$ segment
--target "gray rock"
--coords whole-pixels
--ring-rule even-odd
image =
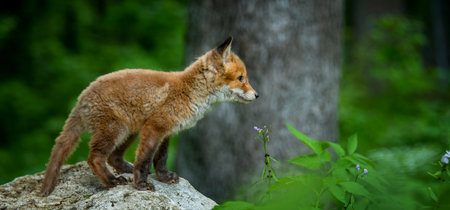
[[[53,193],[47,197],[40,197],[38,194],[44,176],[43,172],[16,178],[11,182],[0,186],[0,209],[178,209],[210,209],[217,205],[214,201],[206,197],[193,188],[188,181],[180,177],[179,183],[170,185],[157,181],[153,175],[148,178],[155,186],[157,192],[143,191],[138,191],[132,185],[132,174],[121,174],[129,180],[129,184],[116,187],[108,190],[101,182],[97,176],[93,174],[86,162],[81,162],[76,164],[64,166],[61,171],[58,183]]]

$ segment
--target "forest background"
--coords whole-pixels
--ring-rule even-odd
[[[99,75],[126,68],[142,68],[162,70],[180,70],[192,61],[185,61],[188,8],[190,2],[181,0],[151,1],[121,1],[107,2],[103,0],[89,1],[23,0],[10,2],[0,8],[0,50],[1,60],[0,83],[0,174],[0,184],[10,181],[16,177],[44,170],[55,139],[61,129],[68,114],[75,104],[78,94]],[[346,143],[348,137],[357,132],[360,141],[358,151],[375,161],[382,171],[391,173],[390,178],[397,179],[401,189],[397,189],[407,201],[415,202],[428,196],[427,186],[432,186],[434,181],[427,173],[450,147],[450,104],[448,64],[450,39],[449,28],[450,17],[448,2],[419,0],[411,1],[358,1],[346,0],[344,4],[344,12],[342,34],[342,58],[338,116],[339,135],[338,142]],[[79,146],[67,163],[73,163],[87,159],[89,134],[85,133]],[[175,167],[176,137],[171,143],[169,163],[170,168]],[[126,159],[133,162],[136,143],[127,151]],[[221,42],[228,34],[217,38],[217,43]],[[233,34],[238,43],[240,34]],[[253,75],[249,69],[250,81]],[[249,141],[255,136],[248,136]]]

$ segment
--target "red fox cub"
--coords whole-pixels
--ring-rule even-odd
[[[178,182],[179,178],[174,172],[168,171],[166,164],[169,140],[171,135],[194,126],[213,105],[222,101],[230,101],[242,103],[249,103],[259,96],[249,83],[246,69],[243,62],[230,49],[233,37],[229,37],[224,43],[200,57],[182,72],[161,72],[139,69],[127,69],[107,74],[98,78],[87,87],[78,98],[78,102],[70,114],[60,135],[56,140],[46,171],[40,194],[47,197],[55,188],[60,168],[77,144],[79,140],[80,133],[86,130],[92,134],[88,164],[92,170],[109,189],[117,185],[127,184],[127,180],[121,176],[116,177],[106,168],[106,162],[120,173],[134,173],[133,185],[139,190],[155,190],[154,185],[146,180],[153,162],[158,180],[169,184]],[[132,143],[140,132],[141,138],[136,154],[134,165],[123,159],[124,152]]]

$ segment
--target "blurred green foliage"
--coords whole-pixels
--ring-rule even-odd
[[[287,124],[289,131],[314,152],[313,154],[301,155],[288,161],[298,166],[302,166],[302,170],[297,170],[294,165],[289,166],[292,175],[284,176],[277,180],[271,185],[270,174],[264,181],[269,182],[269,186],[260,184],[259,188],[249,189],[247,193],[251,195],[247,201],[232,201],[223,203],[213,209],[416,209],[420,208],[427,209],[448,209],[450,202],[445,197],[445,189],[449,189],[450,173],[448,164],[441,163],[439,160],[433,161],[438,165],[430,175],[431,186],[422,186],[427,193],[419,200],[410,200],[409,195],[402,192],[418,187],[418,182],[406,186],[398,185],[398,174],[386,173],[383,165],[376,164],[364,155],[357,153],[358,141],[357,135],[352,135],[348,140],[347,147],[331,142],[314,140]],[[328,148],[332,149],[336,155],[335,161],[332,158]],[[402,188],[392,191],[392,185]],[[450,158],[450,150],[446,156]]]
[[[376,162],[380,173],[391,181],[386,191],[399,203],[403,205],[404,209],[413,209],[431,202],[427,186],[436,187],[436,182],[427,175],[427,171],[433,170],[431,163],[439,159],[446,149],[450,149],[450,97],[448,84],[442,84],[443,79],[438,77],[437,69],[427,68],[423,64],[421,52],[427,41],[425,37],[422,22],[398,16],[384,16],[377,20],[367,37],[356,43],[351,35],[347,41],[347,52],[343,68],[340,96],[339,120],[341,140],[346,141],[344,137],[357,132],[361,139],[359,147],[361,152]],[[450,187],[448,183],[442,190],[446,193],[450,193]]]
[[[13,1],[0,10],[0,52],[2,59],[2,66],[0,74],[0,130],[2,137],[0,148],[0,185],[18,176],[43,170],[48,159],[55,139],[60,131],[66,118],[75,104],[77,95],[92,81],[100,75],[125,68],[140,68],[174,70],[181,69],[184,63],[184,39],[187,11],[186,2],[182,0],[130,1],[80,0],[76,1],[38,0]],[[87,159],[89,134],[84,133],[79,147],[67,162],[72,163]],[[130,149],[126,155],[127,160],[134,161],[134,150]]]
[[[285,173],[277,179],[269,173],[250,188],[242,192],[240,201],[227,201],[213,209],[340,209],[446,209],[450,208],[450,202],[446,197],[450,188],[450,174],[448,162],[450,151],[436,154],[443,157],[433,160],[425,159],[426,165],[420,168],[414,168],[414,173],[423,174],[422,181],[415,180],[414,176],[402,170],[401,164],[406,162],[414,165],[414,154],[404,154],[405,158],[409,158],[413,160],[389,159],[398,168],[392,168],[384,161],[375,162],[366,156],[356,152],[359,144],[358,135],[352,135],[348,140],[345,148],[342,142],[338,144],[333,142],[315,140],[310,138],[294,128],[289,124],[287,124],[289,131],[314,152],[310,154],[304,154],[289,160],[290,164],[286,163],[290,174]],[[330,153],[331,148],[335,155],[334,159]],[[265,132],[258,131],[259,135],[265,135]],[[412,151],[418,154],[422,151]],[[268,164],[266,157],[264,163]]]
[[[366,39],[357,44],[348,44],[350,51],[347,56],[343,68],[340,97],[339,121],[341,136],[346,136],[355,132],[368,141],[362,142],[361,149],[365,152],[375,148],[425,144],[438,147],[449,148],[450,144],[450,106],[449,101],[450,97],[447,84],[440,84],[436,69],[426,69],[422,63],[421,54],[421,49],[426,42],[423,29],[420,22],[407,19],[403,17],[387,16],[378,20]]]

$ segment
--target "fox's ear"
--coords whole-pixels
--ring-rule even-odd
[[[231,35],[229,38],[228,38],[220,45],[215,49],[215,52],[222,56],[224,63],[226,63],[230,61],[231,51],[231,45],[233,38]]]

